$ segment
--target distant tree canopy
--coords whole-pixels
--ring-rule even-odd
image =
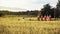
[[[0,16],[7,15],[16,15],[21,16],[19,15],[24,15],[31,16],[29,15],[33,16],[37,16],[38,14],[38,10],[33,10],[35,11],[31,11],[21,12],[17,12],[5,11],[0,11]]]
[[[50,8],[52,7],[48,4],[44,5],[44,8],[41,9],[41,15],[43,16],[47,16],[51,15],[53,18],[55,16],[54,13],[55,8]]]
[[[44,5],[42,9],[40,11],[38,10],[33,10],[29,11],[28,9],[25,13],[25,11],[23,12],[24,11],[20,12],[21,11],[17,12],[13,12],[5,10],[0,11],[0,16],[5,15],[20,15],[18,16],[23,15],[25,15],[30,16],[31,15],[32,16],[43,15],[41,16],[50,15],[53,17],[58,18],[60,17],[60,2],[59,0],[56,6],[56,8],[52,8],[49,4]]]
[[[44,5],[44,8],[41,9],[41,15],[43,16],[47,15],[51,15],[52,17],[59,18],[60,16],[60,2],[59,0],[56,6],[56,8],[50,8],[52,7],[48,4]]]
[[[60,2],[59,0],[56,6],[57,7],[56,10],[56,17],[60,17]]]
[[[43,7],[41,13],[44,17],[44,15],[51,15],[51,6],[48,4],[44,5],[44,9]]]

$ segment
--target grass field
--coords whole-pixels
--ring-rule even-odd
[[[37,20],[36,16],[35,19],[33,16],[32,19],[31,17],[32,21],[29,21],[30,18],[28,17],[24,19],[21,18],[23,17],[0,17],[0,34],[60,34],[60,21],[37,21]]]

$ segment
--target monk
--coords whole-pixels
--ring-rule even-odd
[[[43,21],[46,21],[46,16],[44,16],[43,19]]]
[[[40,21],[40,16],[37,17],[38,21]]]
[[[51,16],[47,16],[46,19],[47,21],[51,21]]]

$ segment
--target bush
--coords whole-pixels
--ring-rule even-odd
[[[0,13],[0,17],[4,16],[4,14]]]

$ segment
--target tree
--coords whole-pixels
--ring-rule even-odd
[[[56,17],[59,17],[60,15],[60,2],[59,0],[56,6],[57,7],[56,10]]]
[[[47,15],[51,15],[51,6],[48,4],[44,5],[44,8],[41,9],[41,15],[44,15],[42,16]]]

